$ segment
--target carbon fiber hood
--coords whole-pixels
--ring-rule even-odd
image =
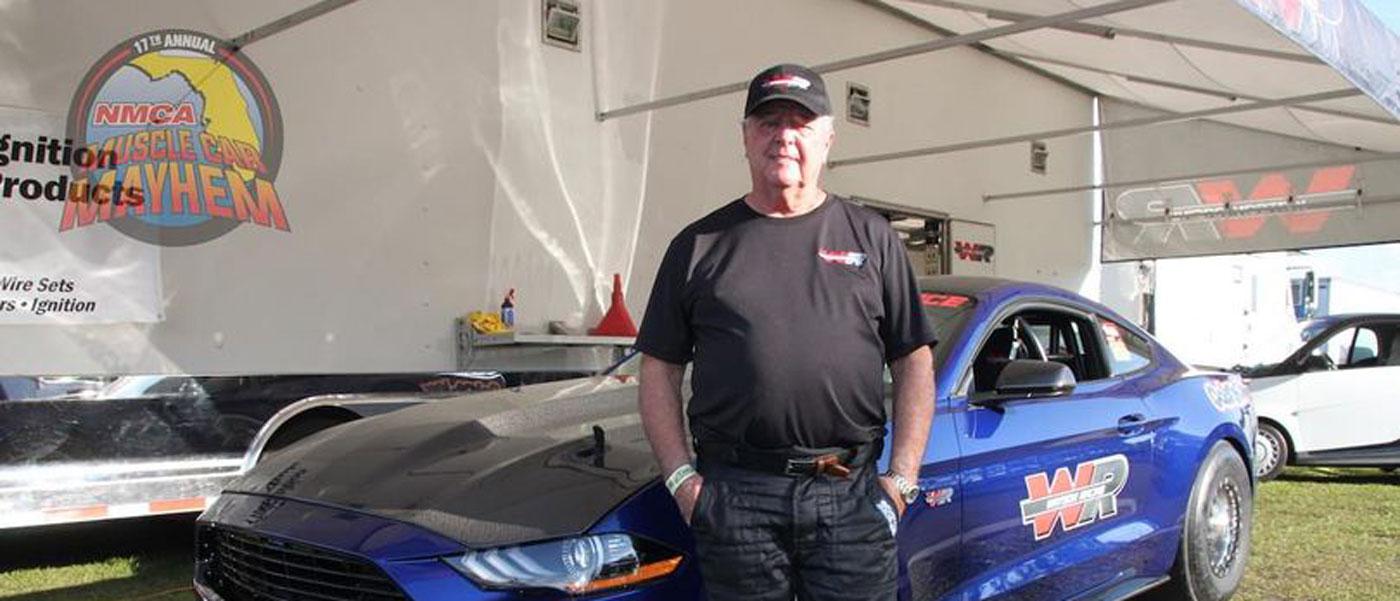
[[[228,487],[230,491],[276,496],[333,505],[412,523],[476,547],[496,546],[581,533],[618,504],[658,476],[659,471],[642,432],[636,412],[636,384],[616,378],[592,378],[444,399],[354,422],[317,435],[270,458]],[[592,431],[594,425],[603,428],[605,443],[599,454]]]

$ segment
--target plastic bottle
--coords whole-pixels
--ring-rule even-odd
[[[500,317],[501,321],[507,328],[514,329],[515,321],[515,311],[514,307],[515,289],[513,288],[508,291],[500,307]]]

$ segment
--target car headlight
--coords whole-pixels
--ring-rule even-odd
[[[524,545],[478,550],[445,559],[449,565],[484,587],[495,589],[547,588],[571,594],[584,594],[646,582],[673,573],[680,565],[681,555],[657,544],[625,534],[601,534]]]

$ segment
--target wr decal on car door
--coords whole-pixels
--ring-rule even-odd
[[[1125,456],[1118,454],[1080,463],[1072,474],[1066,466],[1056,469],[1052,480],[1046,472],[1029,475],[1024,478],[1029,496],[1020,503],[1023,524],[1032,526],[1036,541],[1050,537],[1054,533],[1057,520],[1068,531],[1117,514],[1117,496],[1125,487],[1129,472],[1129,463]]]

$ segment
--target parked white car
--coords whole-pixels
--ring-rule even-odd
[[[1259,417],[1259,433],[1255,442],[1256,472],[1261,479],[1272,479],[1287,465],[1317,465],[1394,468],[1400,465],[1400,334],[1400,314],[1351,314],[1330,316],[1308,322],[1303,329],[1304,344],[1280,363],[1242,370],[1251,391]]]

